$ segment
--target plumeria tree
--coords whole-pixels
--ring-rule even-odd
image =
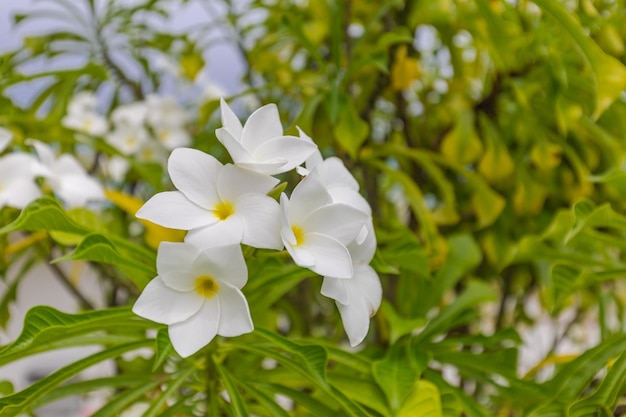
[[[6,327],[27,276],[43,266],[77,300],[78,312],[37,305],[25,315],[21,334],[0,347],[0,367],[66,348],[82,348],[76,359],[24,387],[0,380],[0,416],[46,415],[46,405],[72,395],[93,400],[83,414],[97,416],[370,416],[375,417],[626,416],[625,254],[626,14],[624,1],[472,0],[357,2],[352,0],[320,1],[140,0],[133,2],[43,0],[14,18],[15,27],[27,32],[20,47],[0,55],[0,325]],[[229,90],[208,77],[207,67],[233,71],[220,55],[225,44],[243,65],[238,86]],[[196,23],[179,29],[174,18],[178,12],[192,14]],[[96,275],[97,295],[85,290],[86,275]],[[102,363],[109,366],[106,375],[84,372]]]

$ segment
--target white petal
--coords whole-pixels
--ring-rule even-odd
[[[2,127],[0,127],[0,153],[4,151],[7,148],[13,137],[13,133],[9,130]]]
[[[87,174],[85,169],[78,161],[75,157],[69,154],[62,154],[57,160],[55,166],[55,175],[79,175],[86,176]]]
[[[168,161],[168,171],[171,179],[176,188],[184,194],[188,199],[202,207],[209,209],[213,207],[219,200],[215,184],[223,165],[212,156],[198,150],[187,148],[179,148],[172,151]]]
[[[334,186],[341,186],[346,187],[355,191],[359,191],[359,185],[354,177],[345,166],[342,160],[336,157],[330,157],[324,160],[322,164],[318,165],[316,169],[319,171],[322,182],[327,186],[333,185]]]
[[[167,286],[178,291],[191,291],[195,289],[195,276],[192,264],[197,259],[202,251],[194,245],[188,243],[172,242],[161,242],[158,248],[156,261],[157,271],[163,282]]]
[[[271,161],[255,162],[237,162],[236,165],[243,168],[259,173],[267,175],[274,175],[278,173],[283,172],[282,168],[288,161],[285,159],[275,159]]]
[[[182,322],[175,324],[169,326],[168,331],[170,339],[175,350],[182,357],[188,357],[210,343],[217,333],[220,317],[220,313],[219,302],[216,296],[211,299],[206,300],[199,311],[188,319]]]
[[[254,154],[255,150],[263,143],[273,138],[283,135],[283,130],[276,104],[270,103],[258,109],[250,115],[243,128],[241,136],[241,142],[248,151]]]
[[[248,276],[248,272],[240,244],[232,245],[218,246],[205,249],[200,254],[194,261],[192,267],[195,275],[209,275],[221,282],[225,282],[234,287],[241,288],[246,284]]]
[[[193,203],[184,196],[181,192],[176,191],[157,193],[140,208],[135,215],[137,218],[149,220],[154,223],[166,227],[183,230],[188,230],[208,226],[217,223],[218,219],[213,213]]]
[[[252,321],[247,301],[239,289],[232,287],[227,284],[221,285],[217,295],[220,305],[220,317],[218,331],[219,336],[232,337],[241,335],[253,331],[254,327]]]
[[[250,152],[246,149],[244,147],[239,140],[236,139],[230,131],[224,128],[218,128],[215,132],[216,136],[220,143],[222,143],[227,150],[233,161],[233,162],[237,164],[245,162],[249,162],[254,161],[254,159]]]
[[[149,282],[135,303],[132,310],[135,314],[158,323],[167,324],[171,324],[178,323],[187,319],[196,313],[201,307],[205,299],[197,294],[193,291],[187,292],[182,292],[171,289],[164,284],[161,278],[158,276]]]
[[[313,256],[316,264],[308,268],[320,275],[341,278],[350,278],[353,274],[353,269],[350,255],[346,247],[339,241],[329,236],[315,233],[306,233],[304,236],[304,241],[300,246],[309,251]]]
[[[241,217],[244,229],[242,243],[253,247],[269,249],[281,250],[283,246],[280,232],[281,228],[281,212],[279,204],[273,199],[265,195],[255,194],[244,194],[236,201],[236,209],[237,215]]]
[[[14,180],[21,180],[25,179],[32,180],[37,175],[50,172],[32,156],[28,154],[19,152],[14,152],[0,158],[0,183],[7,184]]]
[[[345,245],[354,240],[369,217],[363,212],[344,204],[331,204],[319,208],[313,212],[302,221],[301,226],[306,233],[310,232],[314,232],[330,236],[336,239]]]
[[[290,222],[296,224],[302,221],[314,210],[332,202],[331,196],[319,180],[316,175],[311,175],[306,177],[294,188],[289,201],[289,210],[288,214]]]
[[[368,308],[363,300],[355,300],[350,305],[346,305],[336,302],[339,312],[341,316],[345,331],[348,336],[351,346],[356,346],[362,342],[369,331],[370,319]]]
[[[241,243],[243,236],[243,224],[241,218],[236,215],[231,215],[228,219],[217,222],[209,226],[192,230],[185,236],[185,241],[192,243],[203,249],[211,247],[237,244]]]
[[[321,289],[321,294],[325,296],[333,299],[343,304],[349,304],[350,298],[349,292],[345,282],[353,278],[347,279],[339,279],[331,277],[324,277]]]
[[[41,196],[41,193],[38,186],[30,179],[19,179],[10,182],[8,185],[1,187],[0,194],[0,199],[3,203],[0,205],[7,205],[15,208],[22,209],[33,201]]]
[[[251,171],[231,164],[228,164],[224,166],[217,179],[217,190],[221,201],[228,201],[234,203],[242,194],[252,193],[265,195],[278,184],[279,180],[270,176]]]
[[[342,186],[334,186],[327,188],[330,194],[334,203],[341,203],[346,204],[355,208],[371,216],[371,207],[367,201],[359,192],[349,188]]]
[[[283,241],[288,252],[296,264],[296,265],[307,268],[314,268],[316,260],[314,256],[306,247],[301,246],[293,246],[283,239]]]
[[[374,315],[381,303],[382,299],[382,289],[379,277],[373,269],[367,265],[364,265],[355,267],[354,279],[344,281],[350,294],[350,302],[348,305],[339,303],[337,305],[342,318],[343,324],[352,346],[358,345],[365,337],[369,329],[370,317]]]
[[[314,144],[293,136],[280,136],[267,141],[259,145],[253,153],[257,161],[270,161],[277,158],[284,159],[288,161],[276,174],[286,172],[291,170],[302,163],[317,150],[317,146]]]
[[[222,123],[223,127],[227,130],[232,134],[234,138],[241,138],[243,128],[241,123],[239,119],[229,106],[226,101],[222,98],[220,98],[221,118]]]
[[[297,241],[289,220],[290,201],[285,193],[281,193],[280,199],[281,219],[281,236],[283,240],[285,245],[295,245]]]
[[[306,169],[310,171],[323,162],[323,158],[318,148],[306,159]],[[297,129],[299,133],[299,137],[304,140],[314,144],[314,142],[310,136],[309,136],[297,126]]]
[[[364,239],[359,242],[358,235],[356,240],[350,243],[347,247],[354,263],[369,264],[374,256],[376,249],[377,243],[373,225],[371,217],[366,222],[363,230],[366,232]]]
[[[28,139],[27,143],[33,146],[41,162],[48,167],[52,167],[56,159],[55,155],[50,146],[38,140],[32,139]]]
[[[93,178],[86,175],[72,175],[70,174],[59,177],[52,188],[59,198],[65,202],[68,207],[81,207],[86,205],[88,201],[105,200],[104,190],[98,181]]]

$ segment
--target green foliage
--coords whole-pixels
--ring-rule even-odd
[[[295,2],[253,0],[244,11],[232,1],[202,2],[207,13],[197,25],[176,33],[163,32],[170,11],[194,3],[183,0],[143,0],[128,6],[122,2],[44,1],[34,10],[13,17],[17,28],[52,19],[60,25],[24,38],[21,46],[0,56],[0,124],[15,135],[5,154],[31,151],[27,138],[35,137],[66,153],[77,154],[93,176],[128,200],[128,205],[68,209],[48,190],[22,210],[0,207],[0,325],[5,328],[25,276],[42,263],[66,283],[85,310],[73,315],[44,306],[31,308],[19,338],[0,348],[0,367],[45,352],[79,346],[91,346],[94,351],[17,392],[9,381],[0,381],[0,416],[38,415],[40,408],[58,399],[110,389],[110,396],[94,416],[116,416],[138,403],[148,404],[143,416],[370,416],[374,417],[599,416],[621,415],[626,391],[625,287],[626,263],[625,145],[626,119],[626,20],[624,0],[412,1],[359,2],[351,0]],[[136,222],[135,210],[154,193],[171,189],[164,160],[142,160],[122,153],[99,134],[81,133],[63,124],[72,97],[85,90],[107,98],[103,114],[108,121],[117,107],[167,90],[173,76],[155,65],[158,56],[173,64],[182,87],[199,92],[205,65],[221,65],[210,49],[223,41],[233,47],[245,65],[240,87],[229,99],[248,112],[244,98],[259,104],[278,103],[287,134],[296,134],[296,125],[313,138],[324,156],[338,156],[354,176],[371,207],[378,245],[372,266],[381,278],[384,297],[363,344],[356,350],[346,349],[339,316],[331,302],[319,296],[320,279],[291,263],[287,254],[244,248],[250,280],[243,289],[257,330],[238,338],[218,338],[191,358],[181,359],[173,349],[166,327],[138,318],[129,308],[156,272],[156,243],[176,239],[176,231]],[[187,110],[198,116],[185,126],[194,147],[229,162],[213,131],[220,125],[217,97],[202,97]],[[97,309],[81,294],[78,269],[87,264],[103,285],[105,308]],[[118,374],[84,380],[81,372],[92,365],[113,360]],[[121,156],[130,166],[122,179],[113,179],[104,163]],[[41,84],[28,104],[17,103],[13,90]],[[546,350],[535,340],[545,325],[553,329]],[[151,353],[131,363],[122,356],[142,348]],[[276,199],[289,187],[289,174],[269,195]],[[77,65],[58,67],[56,63],[74,55],[82,57]],[[36,61],[44,62],[38,71],[30,67]],[[293,403],[285,408],[278,396]],[[225,39],[212,36],[218,28]]]

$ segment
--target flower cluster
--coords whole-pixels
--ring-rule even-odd
[[[64,126],[82,133],[103,137],[107,143],[117,150],[120,154],[112,157],[104,164],[109,175],[113,180],[120,181],[124,178],[129,168],[129,163],[127,158],[131,157],[136,160],[146,162],[165,162],[168,152],[178,147],[187,146],[191,143],[191,139],[185,127],[190,120],[188,113],[174,98],[155,95],[148,95],[144,100],[118,106],[111,112],[110,121],[96,112],[96,97],[91,92],[81,92],[74,97],[68,106],[68,113],[63,119]]]
[[[0,207],[7,206],[22,209],[41,196],[42,192],[36,179],[43,178],[45,187],[51,191],[70,208],[84,206],[93,201],[101,201],[105,199],[103,188],[97,180],[88,174],[75,157],[69,154],[63,154],[57,157],[51,147],[44,143],[30,138],[27,143],[34,147],[36,156],[29,153],[16,151],[0,157]],[[9,145],[12,138],[11,132],[0,127],[0,152],[4,151]]]
[[[379,277],[370,266],[376,247],[370,206],[359,193],[358,183],[339,158],[332,157],[324,160],[313,141],[301,131],[298,137],[284,134],[277,108],[273,103],[252,112],[244,126],[223,99],[221,105],[222,127],[216,130],[216,137],[227,149],[234,163],[223,165],[212,156],[194,149],[180,148],[173,150],[168,161],[168,171],[176,191],[158,193],[145,203],[135,216],[163,226],[188,231],[183,243],[162,242],[157,253],[157,276],[146,287],[132,309],[138,315],[169,326],[170,338],[175,349],[183,357],[189,356],[210,342],[215,335],[236,336],[252,331],[253,325],[246,299],[240,290],[249,279],[240,244],[266,249],[287,250],[296,264],[323,276],[322,294],[335,300],[352,346],[362,342],[368,331],[370,318],[381,304],[382,292]],[[304,176],[289,197],[283,192],[279,202],[267,195],[280,181],[272,176],[294,169]]]

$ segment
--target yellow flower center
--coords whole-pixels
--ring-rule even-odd
[[[304,233],[301,227],[293,225],[292,228],[291,226],[293,232],[296,239],[296,244],[293,246],[298,246],[304,242]]]
[[[167,142],[171,135],[169,131],[167,130],[161,130],[158,134],[158,140],[159,138],[160,142],[165,143]]]
[[[232,204],[230,202],[226,201],[222,201],[217,204],[214,208],[214,213],[217,218],[221,220],[225,220],[233,214],[234,214],[234,208]]]
[[[196,293],[208,299],[210,299],[217,294],[219,290],[219,286],[213,277],[207,275],[203,275],[195,278],[195,289]]]
[[[83,131],[89,131],[92,127],[93,123],[92,120],[88,119],[83,121],[82,128]]]

